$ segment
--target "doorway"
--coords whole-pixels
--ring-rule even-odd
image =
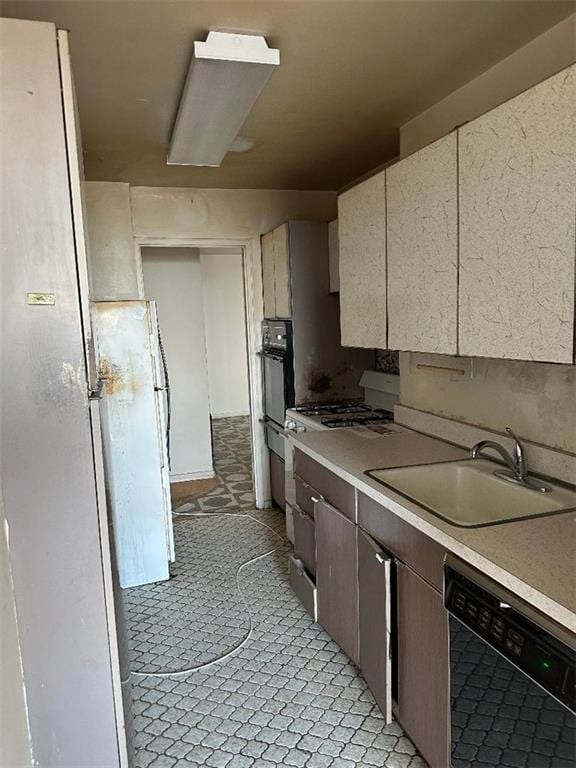
[[[171,486],[174,512],[199,511],[254,506],[246,313],[242,249],[238,247],[143,247],[141,251],[144,292],[147,299],[156,301],[170,381],[170,420]]]
[[[261,346],[262,298],[261,267],[261,255],[258,241],[254,239],[226,238],[183,239],[162,237],[158,238],[148,236],[135,238],[135,266],[138,282],[140,299],[148,298],[144,281],[144,258],[151,257],[154,251],[165,250],[195,250],[205,263],[207,254],[223,258],[236,254],[236,264],[232,269],[238,276],[238,267],[241,262],[241,276],[235,281],[242,284],[244,308],[244,319],[242,326],[245,342],[242,346],[246,351],[249,408],[251,464],[256,509],[268,509],[271,505],[269,461],[265,433],[262,427],[263,411],[263,398],[261,361],[258,355]],[[226,307],[217,308],[221,317],[226,317]],[[236,330],[240,332],[240,323],[234,323]],[[217,404],[214,412],[221,413]],[[215,303],[210,299],[211,308]]]

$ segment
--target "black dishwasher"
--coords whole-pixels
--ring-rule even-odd
[[[444,601],[449,614],[450,645],[451,755],[453,768],[492,768],[496,766],[515,768],[576,768],[576,645],[572,635],[460,560],[450,556],[446,559]]]

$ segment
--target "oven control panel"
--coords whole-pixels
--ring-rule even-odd
[[[526,616],[467,577],[446,565],[445,570],[445,605],[448,611],[495,649],[572,711],[576,710],[576,681],[575,676],[576,658],[573,651]]]
[[[288,351],[291,345],[291,337],[292,329],[290,321],[278,320],[264,320],[262,323],[262,345],[264,350],[274,350],[282,352]]]

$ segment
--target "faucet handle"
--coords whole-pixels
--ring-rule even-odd
[[[518,442],[518,439],[516,435],[509,426],[506,426],[505,429],[506,432],[514,439]]]

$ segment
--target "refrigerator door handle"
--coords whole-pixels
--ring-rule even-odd
[[[101,400],[103,397],[103,392],[104,386],[107,380],[107,377],[105,377],[100,374],[98,374],[96,385],[94,389],[89,389],[88,400]]]

